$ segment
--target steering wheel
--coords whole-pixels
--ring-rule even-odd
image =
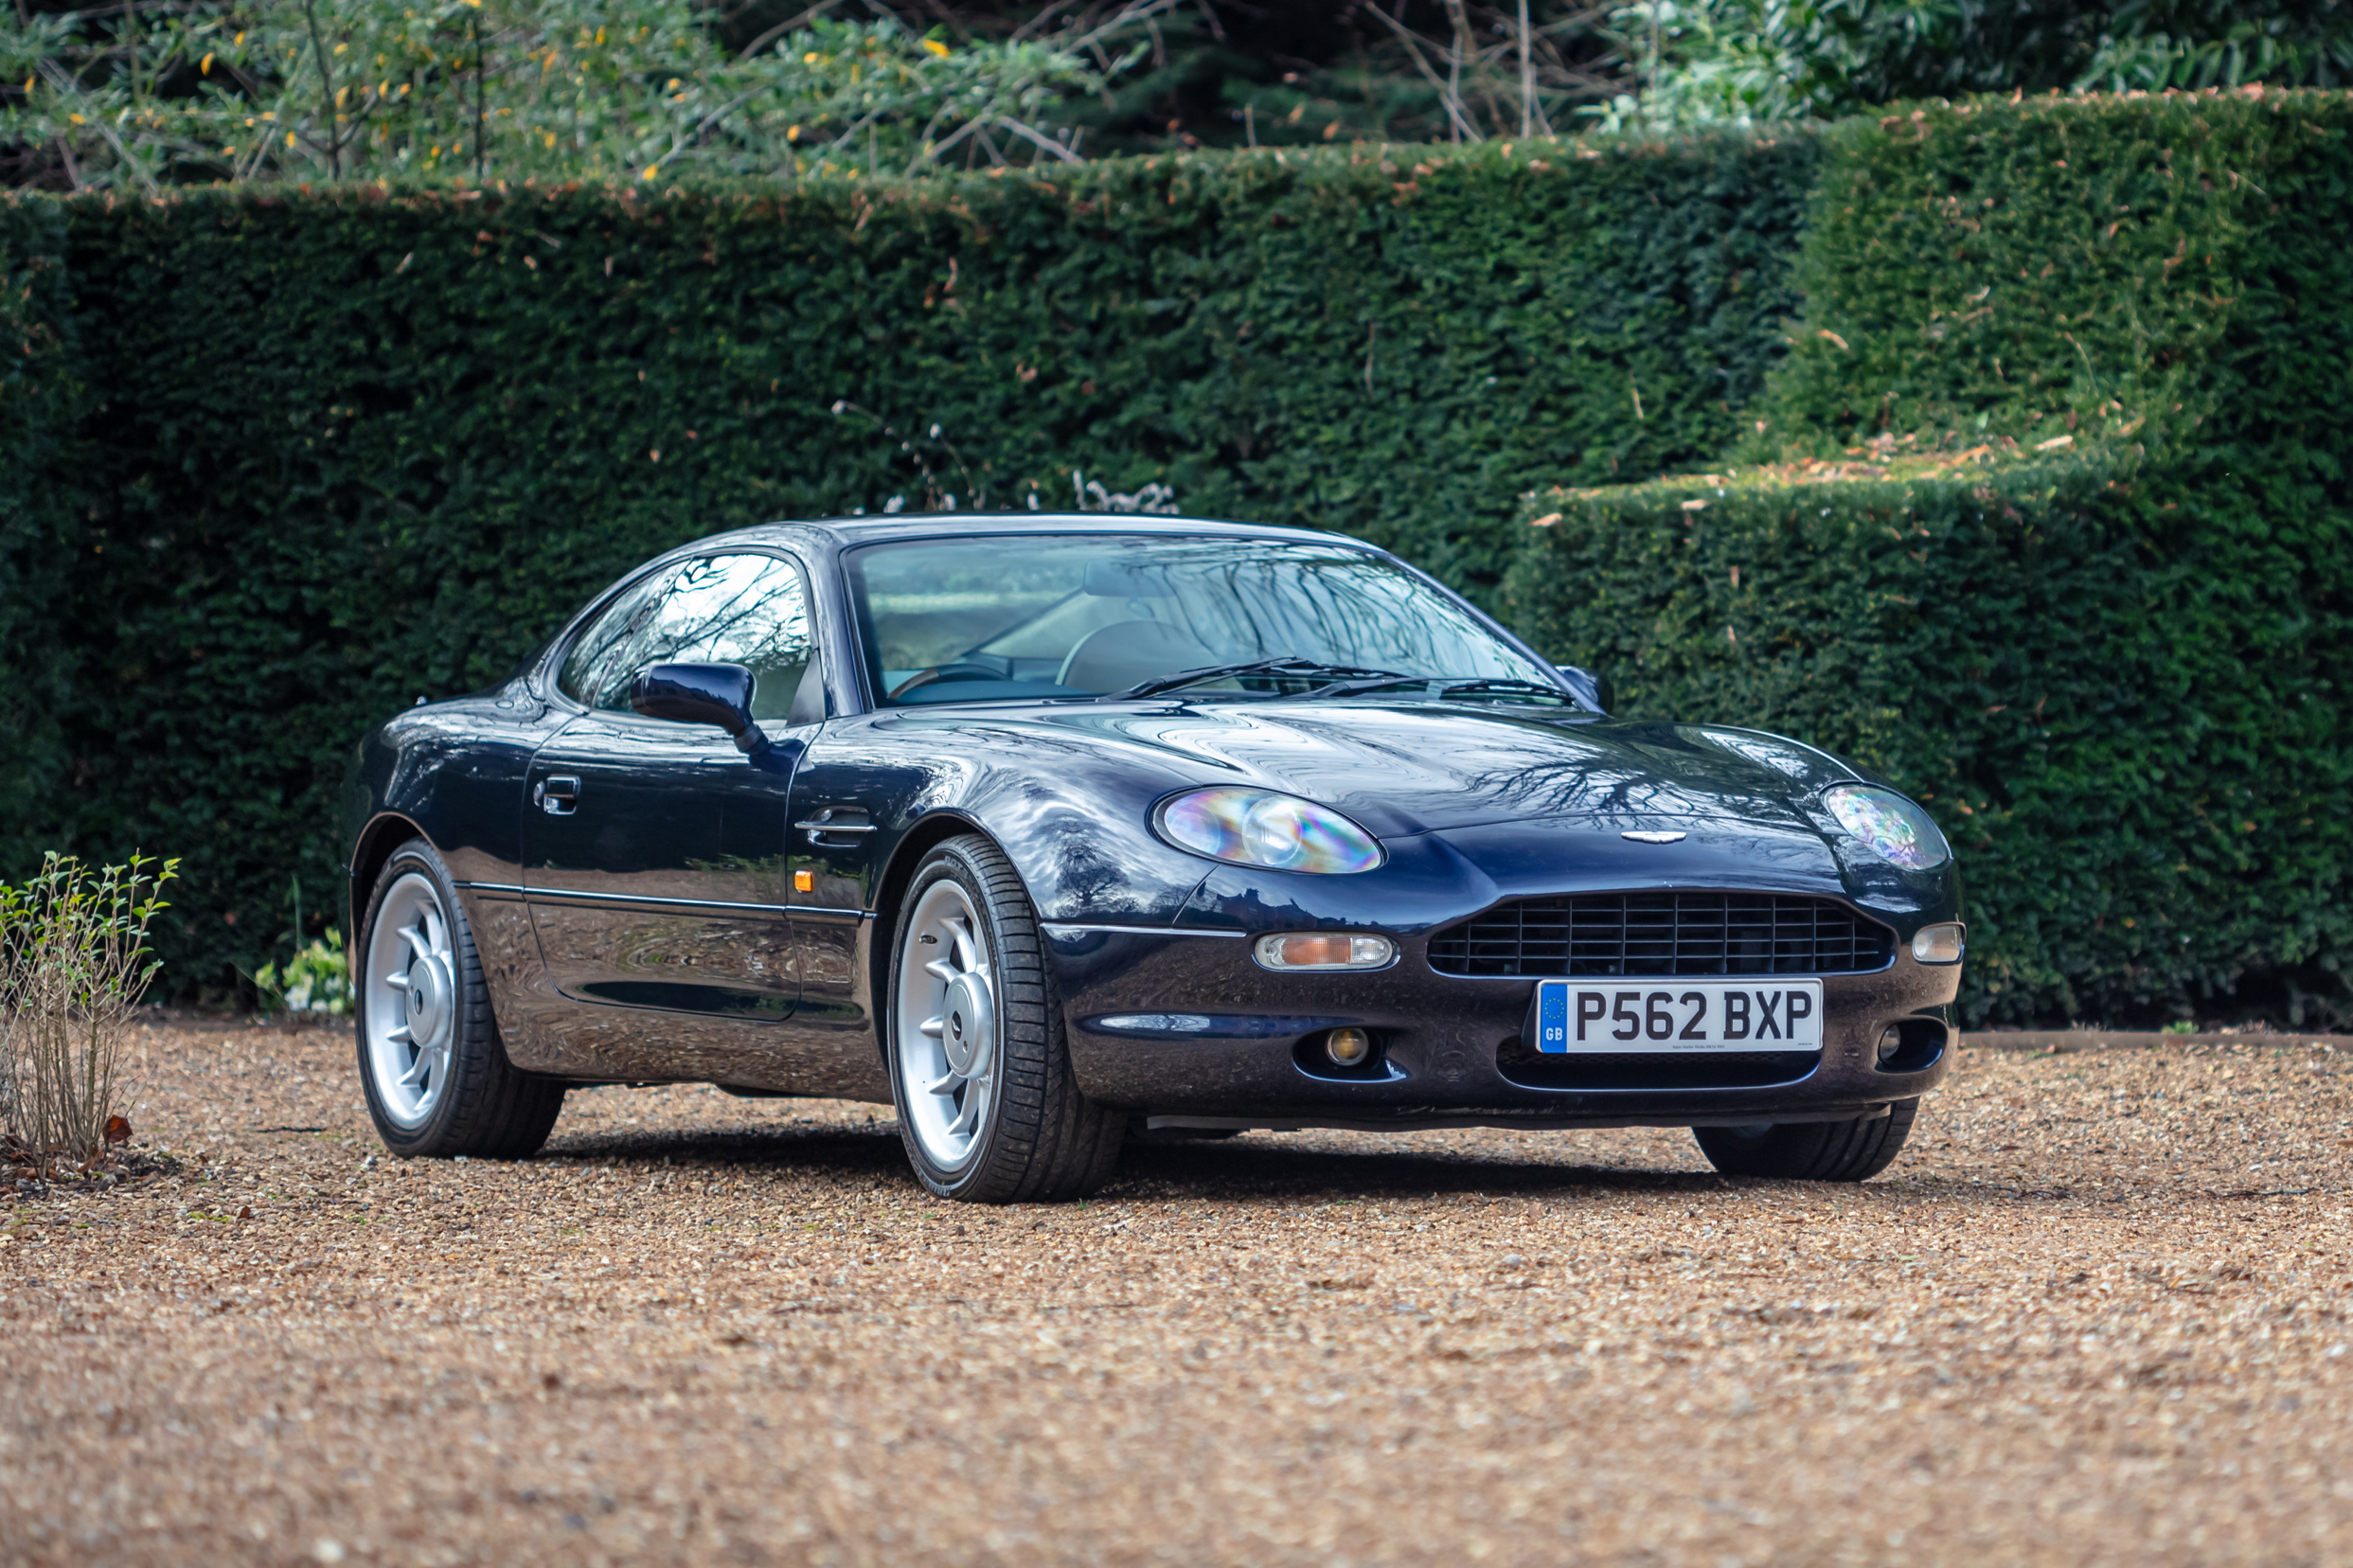
[[[951,663],[918,671],[887,692],[885,700],[895,700],[912,689],[936,682],[983,679],[1001,680],[1007,678],[1004,672],[983,665],[969,663]]]

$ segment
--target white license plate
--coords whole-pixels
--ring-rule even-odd
[[[1631,977],[1622,981],[1545,980],[1539,983],[1535,1006],[1537,1050],[1551,1054],[1819,1050],[1822,1043],[1822,988],[1819,980],[1703,980]]]

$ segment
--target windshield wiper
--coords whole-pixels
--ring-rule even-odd
[[[1332,665],[1294,656],[1278,656],[1249,661],[1206,666],[1151,678],[1119,691],[1103,694],[1095,701],[1125,700],[1150,696],[1210,680],[1257,673],[1324,675],[1343,680],[1352,677],[1378,677],[1381,684],[1415,678],[1359,667]]]
[[[1433,694],[1439,698],[1488,691],[1536,694],[1570,702],[1574,695],[1561,687],[1513,678],[1458,678],[1417,676],[1384,676],[1377,678],[1336,681],[1303,695],[1318,697],[1341,697],[1366,694],[1384,689],[1406,686],[1436,688]]]
[[[1440,696],[1453,696],[1458,693],[1494,692],[1537,694],[1556,699],[1565,703],[1574,701],[1574,694],[1561,686],[1512,678],[1479,678],[1471,680],[1449,682],[1440,686]]]

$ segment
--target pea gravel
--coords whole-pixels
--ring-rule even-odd
[[[347,1034],[182,1025],[147,1030],[134,1152],[186,1168],[104,1190],[0,1195],[0,1560],[11,1563],[2338,1563],[2353,1560],[2353,1363],[2347,1249],[2353,1040],[2064,1041],[2064,1052],[1970,1048],[1897,1167],[1861,1188],[1718,1179],[1683,1131],[1292,1133],[1132,1149],[1114,1186],[1089,1204],[977,1211],[932,1201],[907,1173],[888,1111],[833,1102],[736,1099],[705,1087],[575,1092],[544,1156],[526,1164],[401,1163],[381,1155],[359,1102]]]

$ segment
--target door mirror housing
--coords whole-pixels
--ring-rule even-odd
[[[1555,667],[1579,703],[1597,714],[1606,717],[1614,706],[1614,692],[1607,678],[1576,666],[1560,665]]]
[[[738,749],[747,755],[757,755],[770,744],[750,711],[756,679],[752,671],[740,664],[655,664],[637,674],[631,687],[630,705],[636,713],[660,720],[719,725],[732,737]]]

